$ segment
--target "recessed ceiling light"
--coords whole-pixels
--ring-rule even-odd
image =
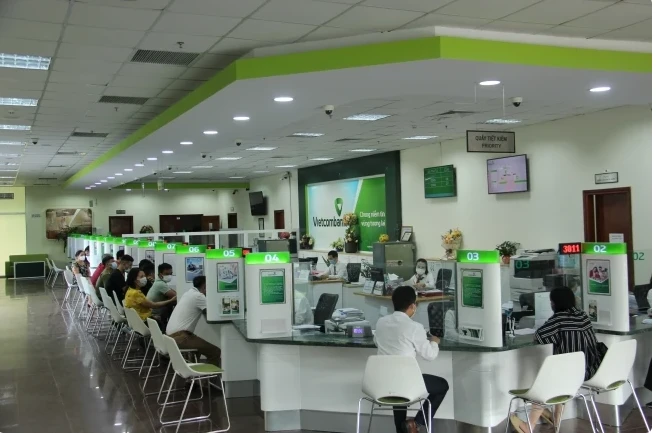
[[[124,174],[120,173],[115,173],[115,176],[121,176]]]
[[[253,147],[246,150],[259,151],[270,151],[276,149],[276,147],[266,147],[256,146],[258,147]]]
[[[487,124],[514,124],[521,123],[521,120],[515,119],[491,119],[485,122]]]
[[[115,179],[115,177],[111,176],[109,176],[108,179]]]
[[[483,81],[479,83],[479,85],[484,86],[492,86],[500,84],[500,81],[496,80],[486,80],[488,81]]]
[[[51,57],[46,57],[4,53],[0,53],[0,67],[20,69],[48,70],[51,62]]]
[[[158,178],[161,179],[175,179],[175,177],[170,176],[168,177],[162,176]]]
[[[0,163],[0,166],[16,166],[20,164],[17,163]]]
[[[183,141],[179,143],[182,145],[193,145],[193,142],[189,141]],[[211,134],[207,134],[207,132],[204,132],[208,135],[212,135]]]
[[[263,170],[256,170],[258,171],[254,171],[254,173],[268,173],[271,171]]]
[[[238,160],[242,158],[240,157],[221,157],[216,159],[221,160],[229,161]]]
[[[213,166],[193,166],[190,168],[199,169],[206,169],[213,168]]]
[[[316,158],[312,158],[309,160],[318,161],[328,161],[333,159],[335,158],[325,157],[320,157]]]
[[[164,154],[171,154],[175,153],[171,150],[165,150],[161,152]]]
[[[0,145],[13,146],[23,146],[24,144],[23,142],[17,141],[0,141]]]
[[[94,185],[90,185],[90,188],[96,188],[96,187],[95,183]]]
[[[155,157],[150,157],[146,159],[149,161],[157,161],[157,158]]]
[[[0,172],[16,172],[19,170],[15,169],[0,169]]]
[[[218,134],[218,131],[214,130],[207,130],[203,132],[206,135],[214,135]]]
[[[189,171],[177,171],[173,172],[173,174],[190,174],[193,172]]]
[[[125,170],[124,168],[124,171],[128,171],[129,172],[134,170],[130,168],[126,168]]]
[[[104,180],[100,180],[101,183],[106,183],[109,181],[102,179]]]
[[[297,166],[295,165],[280,165],[275,167],[279,168],[292,168]]]
[[[413,137],[407,137],[403,139],[405,140],[427,140],[436,138],[439,136],[411,136]]]
[[[170,190],[166,188],[165,187],[164,191],[167,192]]]
[[[90,190],[92,188],[90,187],[85,187],[86,190]]]
[[[124,191],[129,192],[133,191],[131,190],[133,189],[127,189]]]
[[[4,153],[0,153],[0,157],[11,158],[15,158],[20,157],[23,155],[21,154],[14,154]]]
[[[310,137],[320,137],[324,135],[323,133],[317,133],[301,132],[297,132],[290,135],[293,135],[291,136]]]
[[[137,167],[144,167],[144,164],[138,163],[134,165]]]
[[[279,96],[281,97],[276,97],[275,96],[274,101],[279,102],[290,102],[294,100],[294,98],[293,97],[283,96]]]
[[[13,179],[16,177],[12,176],[0,176],[0,179]]]
[[[5,130],[23,130],[27,131],[31,130],[31,126],[29,125],[16,125],[0,124],[0,129]]]
[[[5,106],[25,106],[29,107],[33,106],[37,106],[39,100],[35,99],[14,98],[0,97],[0,105]]]
[[[233,117],[233,120],[238,121],[246,121],[250,120],[250,117],[246,116],[237,116]]]
[[[390,117],[390,115],[378,114],[357,114],[344,118],[344,120],[349,120],[370,121],[374,121]]]
[[[245,177],[243,176],[231,176],[228,178],[233,179],[242,179]]]
[[[610,88],[612,87],[605,86],[601,86],[603,87],[597,87],[589,89],[590,92],[596,92],[594,93],[602,92],[606,92],[612,89]]]
[[[376,150],[377,149],[353,149],[349,151],[352,152],[372,152]]]
[[[97,185],[101,185],[101,183],[99,182],[94,183]]]

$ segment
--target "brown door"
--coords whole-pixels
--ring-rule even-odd
[[[610,242],[610,234],[622,234],[627,247],[627,255],[629,279],[629,290],[633,290],[634,280],[633,245],[632,232],[631,191],[630,187],[620,188],[583,191],[584,219],[584,236],[585,242]]]
[[[109,231],[112,236],[120,237],[127,234],[133,234],[133,216],[109,216]]]
[[[281,230],[285,228],[285,219],[284,210],[274,210],[274,229]]]
[[[236,229],[238,228],[238,224],[237,213],[229,213],[228,216],[228,229]]]
[[[159,215],[160,227],[160,232],[163,233],[188,232],[198,232],[202,231],[202,214],[194,214],[190,215]]]
[[[237,213],[228,213],[228,229],[238,229],[238,222]],[[233,234],[228,235],[229,248],[235,248],[239,247],[239,235]]]
[[[220,227],[220,217],[218,216],[202,216],[202,231],[218,231]]]

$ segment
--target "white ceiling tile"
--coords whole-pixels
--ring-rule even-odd
[[[112,78],[112,74],[81,73],[52,71],[50,74],[49,81],[55,82],[76,84],[74,83],[80,83],[96,85],[104,85],[110,82]]]
[[[639,4],[623,3],[616,3],[608,7],[592,13],[588,15],[571,21],[567,23],[568,26],[604,29],[612,30],[634,24],[647,19],[651,18],[651,6]]]
[[[114,62],[114,63],[98,61],[90,62],[80,59],[74,59],[62,58],[55,60],[51,68],[54,71],[66,72],[87,73],[110,74],[115,74],[119,70],[123,63]]]
[[[345,13],[326,24],[330,27],[339,27],[355,29],[361,29],[373,31],[386,31],[395,29],[404,25],[413,20],[422,16],[422,13],[410,11],[405,11],[379,8],[359,6],[356,6]]]
[[[156,107],[158,108],[163,107],[167,107],[171,105],[175,102],[173,99],[162,98],[158,97],[153,97],[146,102],[142,108],[142,110],[146,111],[152,109],[147,107]]]
[[[200,56],[192,65],[193,68],[201,68],[220,69],[224,68],[235,61],[239,57],[217,54],[213,54],[210,53]]]
[[[619,29],[596,36],[596,39],[603,39],[626,40],[640,41],[651,42],[652,36],[652,20],[650,19],[639,23]]]
[[[318,28],[311,33],[302,38],[303,41],[311,41],[332,39],[353,36],[368,33],[368,30],[349,29],[345,28],[339,28],[329,27],[323,26]]]
[[[396,9],[423,12],[431,12],[454,1],[455,0],[406,0],[402,1],[394,0],[366,0],[360,5],[365,6],[371,6],[392,9]]]
[[[188,91],[193,90],[200,86],[202,83],[201,81],[180,79],[175,81],[168,86],[167,89],[174,90],[184,90]]]
[[[321,0],[324,1],[334,3],[350,4],[353,5],[361,2],[363,0]]]
[[[0,40],[0,52],[18,54],[22,54],[42,56],[53,56],[57,48],[57,42],[42,41],[27,39],[18,39],[6,37],[2,37]]]
[[[61,43],[58,53],[58,57],[65,58],[74,58],[83,59],[91,61],[97,60],[101,60],[109,62],[124,62],[129,60],[133,53],[133,49],[122,47],[115,47]]]
[[[242,55],[256,48],[275,44],[271,40],[270,42],[253,40],[233,38],[229,37],[222,39],[214,46],[210,49],[210,53],[217,53],[233,55]]]
[[[588,28],[574,27],[562,25],[555,27],[553,27],[541,33],[542,34],[556,36],[570,37],[589,38],[598,35],[603,32],[603,30]]]
[[[493,21],[489,19],[485,19],[462,17],[450,15],[432,14],[428,14],[404,26],[404,28],[417,28],[435,26],[454,27],[477,28]]]
[[[73,94],[83,94],[100,95],[104,90],[106,86],[100,85],[88,85],[80,83],[64,83],[48,82],[46,89],[49,92],[57,92]]]
[[[209,80],[219,72],[220,72],[220,69],[195,68],[194,68],[188,68],[187,71],[179,78],[186,80]]]
[[[39,99],[41,98],[42,90],[23,90],[12,88],[4,88],[0,84],[0,97],[15,98],[24,98]]]
[[[146,97],[150,98],[156,96],[159,92],[159,90],[155,88],[146,88],[128,87],[124,87],[108,86],[103,95],[118,96],[127,96],[142,97]]]
[[[43,82],[47,79],[48,71],[4,68],[0,68],[0,83],[17,85],[23,82]]]
[[[302,24],[319,25],[332,19],[350,7],[349,5],[334,3],[329,3],[312,0],[271,0],[257,11],[251,18],[264,20]]]
[[[143,77],[151,77],[174,78],[179,77],[187,68],[182,66],[139,63],[125,63],[118,73],[119,75]]]
[[[184,96],[189,93],[189,91],[183,90],[170,89],[166,89],[161,92],[157,95],[159,98],[170,99],[178,100]]]
[[[170,0],[140,0],[136,1],[114,0],[84,0],[85,3],[96,5],[107,6],[114,6],[126,8],[149,9],[157,10],[161,10],[165,8],[170,2]]]
[[[552,25],[506,21],[502,20],[498,20],[481,27],[481,29],[486,30],[507,31],[512,32],[532,34],[538,33],[546,30],[552,27]]]
[[[218,41],[220,37],[208,36],[195,36],[183,34],[152,32],[149,32],[138,48],[142,49],[172,51],[197,52],[202,52],[206,51]],[[178,42],[185,42],[181,51]]]
[[[67,13],[69,3],[64,1],[25,0],[4,0],[0,2],[0,16],[9,17],[19,19],[56,23],[63,23]]]
[[[475,18],[492,19],[499,19],[529,6],[540,0],[458,0],[439,9],[438,12],[441,14],[462,16]]]
[[[115,30],[103,28],[85,27],[82,26],[68,25],[64,33],[63,42],[79,44],[122,47],[135,48],[146,32],[127,30]]]
[[[247,17],[257,9],[264,4],[266,0],[222,0],[218,1],[214,0],[177,0],[169,7],[169,11],[203,15],[211,15],[227,17]]]
[[[141,30],[146,30],[150,28],[161,13],[158,11],[144,10],[102,6],[92,5],[75,2],[68,23],[96,27],[100,27],[114,29]]]
[[[601,9],[611,4],[602,1],[590,0],[550,0],[538,3],[504,18],[505,20],[531,23],[552,24],[560,24],[574,19]]]
[[[173,78],[157,77],[143,77],[131,76],[117,75],[111,81],[110,86],[115,87],[133,87],[148,88],[163,89],[173,82]]]
[[[195,15],[183,13],[175,13],[165,12],[153,27],[153,31],[159,32],[209,36],[223,36],[241,22],[241,18],[221,17],[213,16]]]
[[[54,41],[58,40],[63,26],[59,24],[38,22],[5,18],[0,18],[0,38],[17,38],[32,39],[50,41]]]
[[[292,42],[315,29],[315,26],[300,24],[285,23],[270,21],[247,19],[234,30],[230,33],[230,37],[253,40],[266,41]]]

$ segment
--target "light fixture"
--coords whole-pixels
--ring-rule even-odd
[[[94,183],[97,185],[101,185],[101,183],[99,182]]]
[[[355,115],[349,116],[343,119],[346,120],[371,121],[375,121],[389,117],[390,117],[390,115],[380,114],[357,114]]]
[[[0,176],[0,179],[15,179],[15,176]]]
[[[0,124],[0,129],[5,130],[22,130],[27,131],[31,130],[31,126],[29,125],[18,125]]]
[[[179,143],[182,145],[193,145],[193,142],[189,141],[183,141]],[[208,135],[212,135],[211,134],[207,134],[207,132],[204,132]]]
[[[165,150],[161,152],[164,154],[171,154],[175,153],[171,150]]]
[[[233,117],[233,120],[238,121],[246,121],[250,120],[250,117],[246,116],[237,116]]]
[[[20,164],[17,163],[0,163],[0,166],[16,166]]]
[[[24,144],[23,142],[17,141],[0,141],[0,145],[11,146],[23,146]]]
[[[144,167],[144,164],[140,163],[138,163],[134,165],[136,166],[134,167]]]
[[[90,187],[85,187],[86,190],[90,190],[92,188]]]
[[[611,88],[611,87],[606,86],[602,86],[600,87],[595,87],[588,90],[591,92],[597,93],[602,92],[606,92],[612,89]]]
[[[276,168],[293,168],[297,166],[295,165],[278,165],[280,166],[276,166]]]
[[[19,69],[48,70],[51,62],[51,57],[46,57],[4,53],[0,53],[0,67]]]
[[[317,133],[301,132],[298,132],[291,134],[292,136],[307,137],[320,137],[326,134],[321,133]]]
[[[498,124],[502,125],[507,124],[514,124],[521,123],[521,120],[515,119],[502,119],[494,118],[496,119],[491,119],[486,121],[485,123],[488,124]]]
[[[263,170],[256,170],[258,171],[254,171],[254,173],[268,173],[271,171]]]
[[[241,159],[241,157],[221,157],[216,159],[219,159],[217,160],[232,161]]]
[[[213,166],[193,166],[190,168],[197,169],[206,169],[213,168]]]
[[[124,191],[129,192],[133,191],[131,190],[133,189],[127,189]]]
[[[276,102],[290,102],[294,100],[294,98],[293,97],[283,96],[278,96],[280,97],[275,97],[274,100]]]
[[[320,157],[316,158],[312,158],[309,160],[316,161],[328,161],[333,159],[335,158],[325,157]]]
[[[214,130],[207,130],[203,132],[206,135],[214,135],[218,134],[218,131]]]
[[[193,172],[189,171],[176,171],[171,173],[175,174],[190,174]]]
[[[125,171],[127,171],[130,172],[134,170],[130,168],[126,168],[126,169],[123,170]]]
[[[0,153],[0,157],[9,158],[17,158],[22,156],[22,154],[14,154],[4,153]]]
[[[157,161],[157,158],[155,157],[150,157],[146,159],[149,161]]]
[[[361,152],[363,153],[368,152],[372,152],[376,150],[377,149],[353,149],[349,151],[352,152]]]
[[[35,99],[13,98],[4,97],[0,97],[0,105],[5,106],[24,106],[28,107],[37,106],[39,100]]]
[[[242,179],[245,177],[243,176],[231,176],[228,178],[233,179]]]
[[[101,183],[106,183],[109,181],[102,179],[104,180],[100,180]]]
[[[108,179],[115,179],[115,177],[111,176],[109,176]]]
[[[175,177],[171,176],[168,177],[162,176],[158,178],[161,179],[166,179],[170,180],[171,179],[175,179]]]
[[[481,81],[479,84],[479,85],[484,86],[494,86],[500,84],[500,81],[496,80],[488,80],[486,81]]]
[[[121,176],[124,174],[122,173],[115,173],[115,176]]]
[[[427,140],[436,138],[439,136],[430,136],[426,135],[428,136],[417,136],[407,137],[403,139],[405,140]]]
[[[19,170],[15,169],[0,169],[0,172],[16,172]]]
[[[95,183],[94,185],[90,185],[90,188],[96,188],[96,187]]]
[[[268,147],[256,146],[258,147],[253,147],[246,150],[259,151],[270,151],[276,149],[276,147]]]

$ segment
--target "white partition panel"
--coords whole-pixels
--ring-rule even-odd
[[[176,246],[175,264],[171,263],[174,269],[174,275],[171,283],[175,284],[175,288],[178,297],[181,297],[187,290],[193,286],[193,279],[197,276],[205,275],[205,254],[207,249],[205,245],[179,245]]]
[[[242,249],[216,249],[206,251],[205,258],[207,283],[206,287],[207,307],[207,321],[229,321],[244,318],[244,288],[245,284],[244,263]]]

